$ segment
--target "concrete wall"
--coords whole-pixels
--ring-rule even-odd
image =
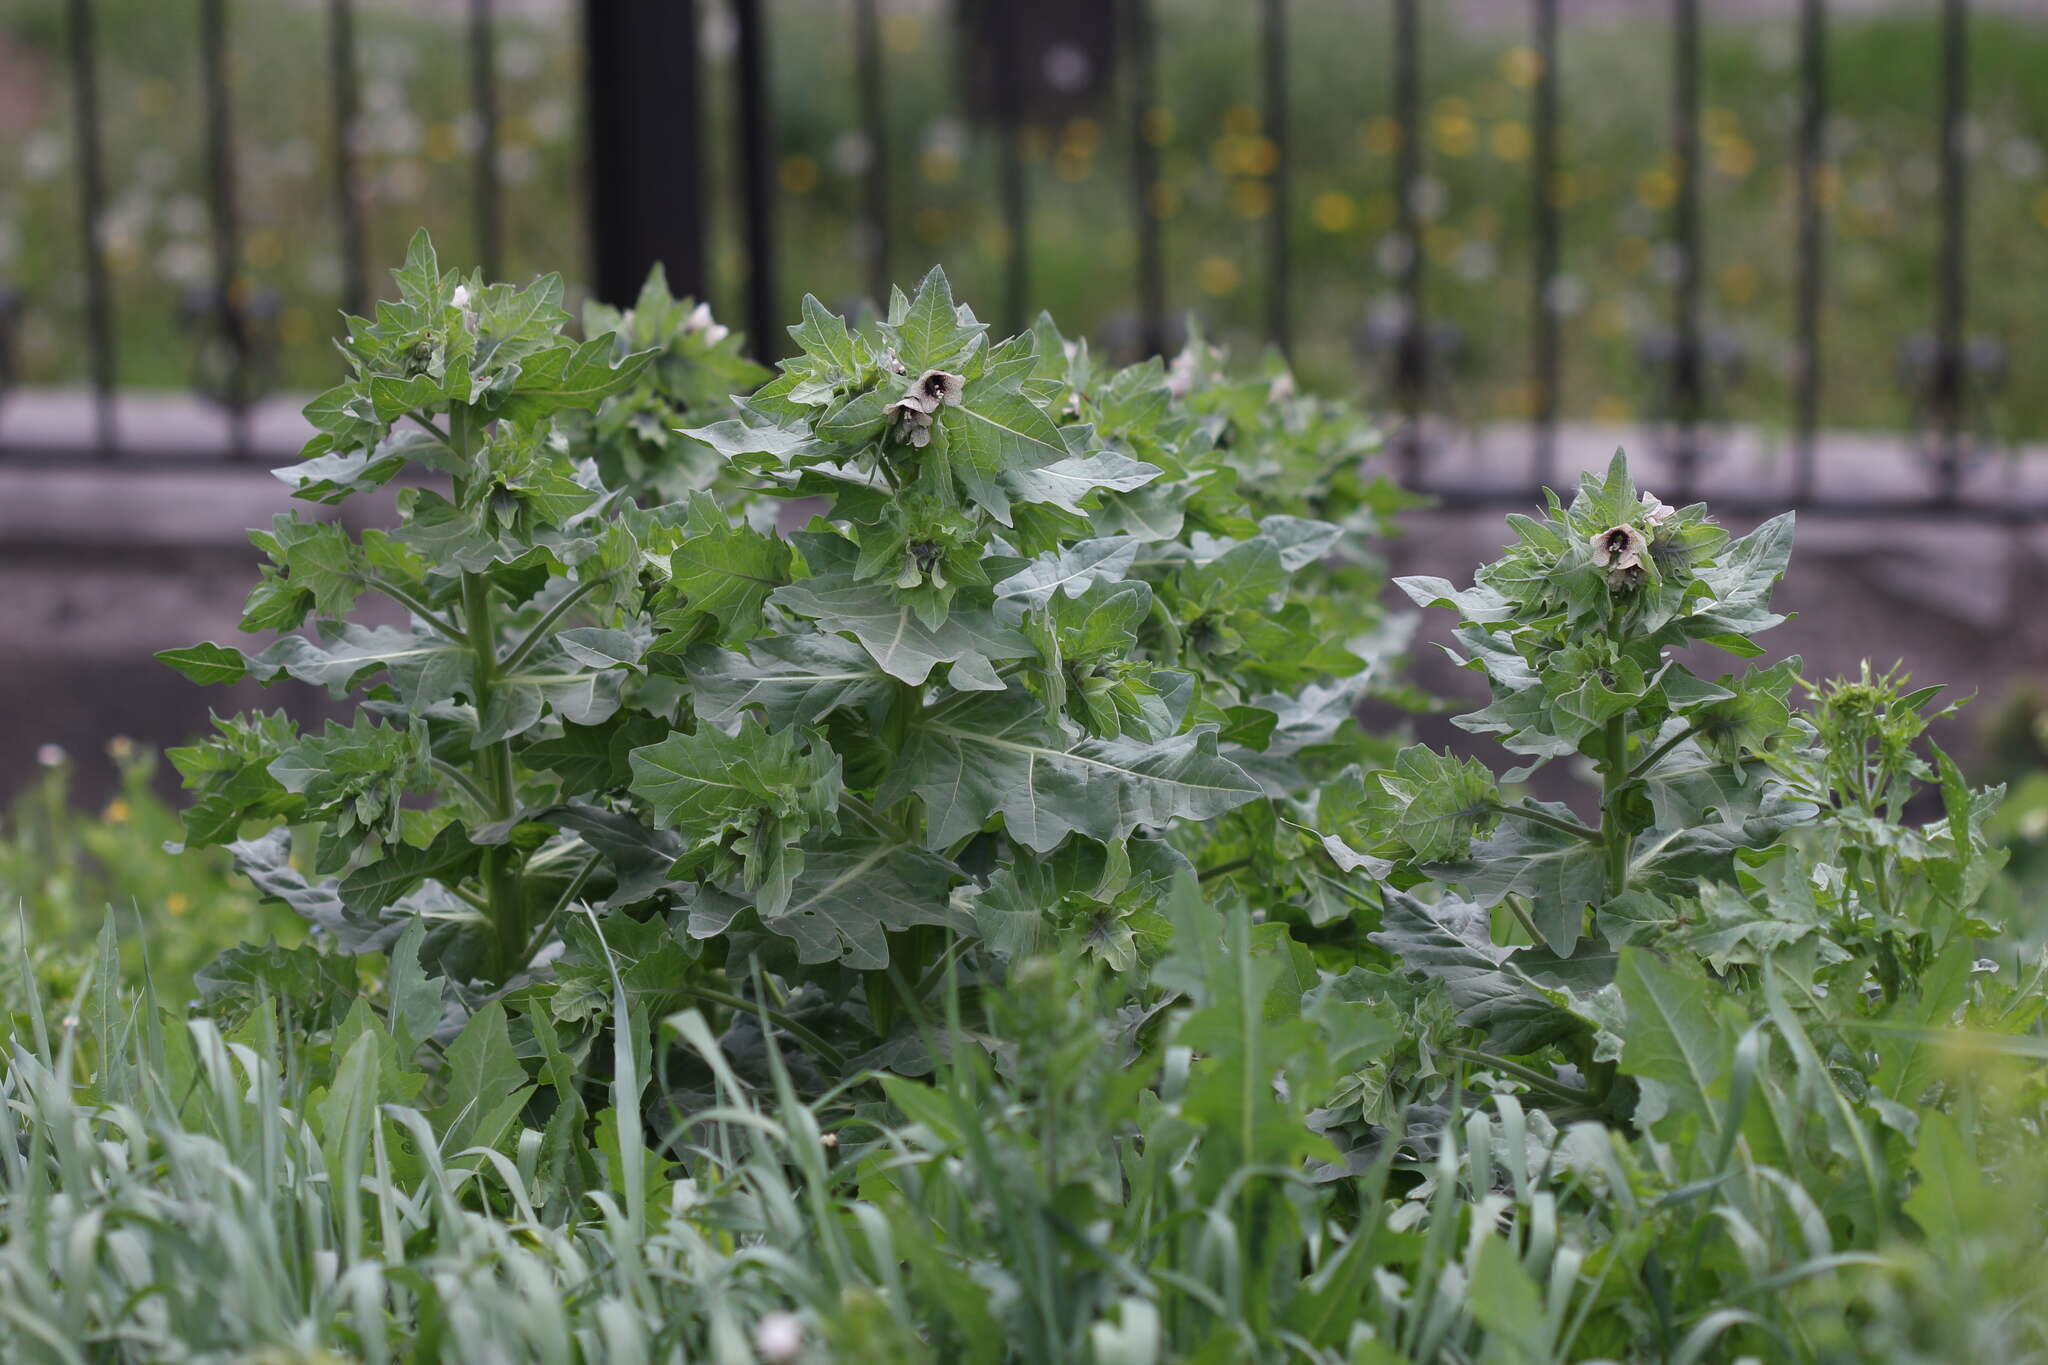
[[[282,429],[243,471],[158,470],[73,460],[29,469],[0,462],[0,777],[0,799],[32,777],[38,746],[56,742],[81,759],[80,794],[90,800],[105,790],[104,742],[117,733],[160,746],[184,742],[205,729],[208,712],[285,705],[304,718],[341,709],[321,694],[296,685],[199,689],[150,659],[155,650],[204,640],[235,641],[240,604],[255,576],[257,557],[243,534],[291,505],[283,486],[265,471],[292,447]],[[2026,681],[2048,679],[2048,527],[1961,520],[1854,519],[1809,515],[1802,520],[1792,574],[1779,599],[1800,617],[1765,639],[1775,652],[1803,654],[1812,674],[1851,671],[1864,656],[1883,666],[1899,660],[1922,682],[1946,681],[1985,700],[1942,738],[1966,755],[1992,704]],[[1389,555],[1396,572],[1436,574],[1461,583],[1498,549],[1505,532],[1498,511],[1413,513]],[[1909,460],[1848,444],[1827,452],[1828,487],[1868,492],[1908,488],[1916,472]],[[1495,447],[1479,441],[1450,453],[1439,467],[1450,478],[1498,478],[1515,470],[1513,442],[1505,435]],[[1616,433],[1573,430],[1559,453],[1563,469],[1605,461]],[[1430,686],[1474,696],[1478,676],[1446,666],[1433,650],[1417,650],[1417,672]],[[1709,478],[1757,489],[1761,450],[1715,466]],[[1422,623],[1420,640],[1448,636],[1449,613],[1430,612]],[[2046,461],[2013,486],[2008,496],[2038,496]],[[381,508],[351,508],[352,524],[377,524]],[[1995,502],[2005,484],[1994,482],[1975,491]],[[1977,474],[1977,481],[2013,479],[1994,469]],[[1456,734],[1431,723],[1427,737]],[[297,504],[309,517],[328,510]]]

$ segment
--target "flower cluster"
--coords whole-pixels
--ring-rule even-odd
[[[1592,565],[1605,571],[1607,586],[1614,591],[1630,590],[1641,585],[1647,576],[1644,558],[1652,553],[1651,537],[1677,514],[1675,509],[1665,505],[1652,494],[1646,492],[1641,495],[1640,510],[1634,522],[1618,523],[1598,533],[1589,540]]]
[[[960,405],[964,387],[964,377],[935,368],[925,371],[899,399],[885,407],[884,411],[899,437],[913,447],[922,448],[929,444],[934,417],[944,405]]]

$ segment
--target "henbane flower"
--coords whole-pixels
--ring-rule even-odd
[[[903,401],[916,401],[926,413],[935,414],[941,406],[948,404],[959,405],[964,391],[964,379],[960,375],[934,369],[923,373],[906,393]]]
[[[1642,556],[1648,552],[1648,541],[1642,532],[1632,525],[1620,524],[1599,533],[1591,541],[1592,560],[1595,566],[1605,569],[1609,588],[1616,589],[1640,582],[1644,574]]]
[[[924,372],[906,391],[903,396],[883,409],[886,417],[897,425],[900,436],[914,447],[921,448],[928,444],[933,417],[943,405],[960,405],[964,387],[964,377],[932,368]]]

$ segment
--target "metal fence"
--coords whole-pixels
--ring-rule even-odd
[[[1830,236],[1823,194],[1829,114],[1827,0],[1798,0],[1795,280],[1790,469],[1774,498],[1829,512],[1971,515],[2024,522],[2048,518],[2048,503],[1969,496],[1965,472],[1980,452],[1974,413],[1980,383],[2004,358],[1968,338],[1967,249],[1970,0],[1941,0],[1939,114],[1927,135],[1939,161],[1940,258],[1925,331],[1902,346],[1920,425],[1906,440],[1924,457],[1924,486],[1880,499],[1817,490],[1817,429],[1828,370],[1823,318]],[[1388,411],[1396,464],[1409,484],[1454,502],[1523,502],[1558,471],[1561,216],[1554,191],[1562,104],[1560,0],[1527,0],[1527,36],[1539,67],[1530,95],[1531,314],[1526,465],[1506,478],[1448,481],[1432,476],[1448,340],[1430,318],[1417,188],[1424,176],[1424,0],[1356,0],[1392,11],[1392,42],[1361,59],[1389,62],[1397,147],[1392,167],[1397,236],[1409,245],[1398,272],[1399,316],[1368,337],[1376,395]],[[584,0],[583,21],[591,277],[598,296],[628,302],[650,262],[663,261],[678,291],[704,289],[709,208],[705,104],[711,96],[697,0]],[[1166,308],[1169,241],[1147,198],[1159,165],[1145,120],[1172,97],[1157,88],[1157,32],[1171,5],[1152,0],[961,0],[956,24],[985,51],[987,80],[967,87],[997,131],[999,205],[1007,246],[1001,322],[1014,329],[1028,321],[1032,203],[1020,147],[1030,116],[1030,46],[1061,23],[1107,23],[1116,52],[1114,102],[1128,142],[1129,207],[1136,239],[1126,353],[1157,353],[1173,332]],[[1708,396],[1717,359],[1701,306],[1701,0],[1658,0],[1668,9],[1669,153],[1677,189],[1668,213],[1675,262],[1666,329],[1643,343],[1657,374],[1656,442],[1678,496],[1693,488],[1711,451]],[[230,284],[242,274],[228,56],[233,38],[228,0],[198,0],[214,286],[190,303],[191,320],[224,359],[206,389],[228,414],[228,440],[205,460],[248,457],[248,410],[264,386],[265,303]],[[768,0],[726,0],[736,35],[729,91],[745,273],[744,317],[756,345],[772,349],[779,337],[772,77],[766,28],[776,15]],[[117,311],[98,229],[105,212],[95,0],[66,0],[85,274],[85,327],[99,459],[147,458],[147,437],[124,443],[115,433]],[[1265,239],[1264,333],[1284,351],[1292,341],[1294,294],[1288,0],[1257,0],[1262,127],[1276,150]],[[340,305],[360,314],[369,299],[361,186],[350,134],[360,114],[354,0],[325,0],[332,198],[344,266]],[[890,73],[874,0],[845,0],[861,129],[871,148],[861,198],[868,281],[878,298],[899,262],[884,91]],[[493,0],[463,0],[477,139],[473,154],[474,254],[488,274],[500,260],[502,205]],[[6,380],[7,331],[21,311],[0,301],[0,387]],[[0,447],[0,464],[31,461],[38,452]]]

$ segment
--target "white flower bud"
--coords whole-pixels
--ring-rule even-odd
[[[776,1365],[796,1361],[803,1351],[804,1335],[800,1318],[783,1310],[764,1315],[757,1324],[754,1343],[757,1353],[763,1361]]]

